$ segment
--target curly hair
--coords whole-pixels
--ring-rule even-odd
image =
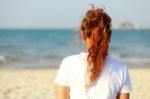
[[[85,39],[88,38],[90,39],[91,45],[89,49],[88,47],[88,55],[87,60],[89,65],[88,66],[88,70],[90,81],[93,82],[99,75],[104,65],[105,57],[106,57],[108,53],[108,49],[111,36],[111,31],[112,33],[111,26],[111,18],[108,14],[103,11],[103,9],[95,8],[97,9],[90,9],[86,14],[82,21],[80,29],[83,31],[83,35]]]

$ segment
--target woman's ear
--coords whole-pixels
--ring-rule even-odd
[[[88,50],[91,45],[90,39],[88,38],[86,38],[86,36],[81,29],[80,33],[81,31],[82,41],[84,45],[85,45]]]
[[[85,44],[85,41],[86,39],[84,35],[82,29],[81,32],[80,30],[81,34],[83,44]]]

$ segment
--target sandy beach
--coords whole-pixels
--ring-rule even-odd
[[[0,99],[55,99],[56,97],[56,86],[53,81],[57,73],[58,69],[46,69],[28,70],[18,70],[4,69],[0,69]],[[150,86],[149,81],[150,83],[150,68],[140,68],[134,69],[136,68],[130,68],[129,71],[130,74],[133,87],[133,91],[131,94],[131,99],[149,99],[150,97],[150,93],[149,95],[150,90]]]

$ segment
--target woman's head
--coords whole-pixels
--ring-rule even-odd
[[[90,80],[92,81],[96,79],[98,77],[99,73],[103,66],[105,58],[108,53],[108,49],[111,36],[111,19],[108,14],[103,11],[103,9],[95,8],[93,8],[88,11],[87,12],[85,16],[82,21],[81,26],[81,32],[82,38],[84,43],[87,48],[89,54],[87,60],[89,64],[88,69],[90,76]]]

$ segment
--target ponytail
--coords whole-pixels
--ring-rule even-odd
[[[111,19],[102,9],[98,9],[92,10],[94,9],[87,11],[86,15],[83,20],[81,25],[81,29],[86,36],[86,38],[89,38],[91,43],[91,45],[89,49],[88,50],[88,54],[89,52],[87,59],[89,66],[88,64],[88,68],[89,78],[92,83],[98,77],[100,72],[101,72],[102,68],[103,68],[105,59],[108,53],[108,49],[111,35]],[[86,32],[89,31],[91,32]]]

